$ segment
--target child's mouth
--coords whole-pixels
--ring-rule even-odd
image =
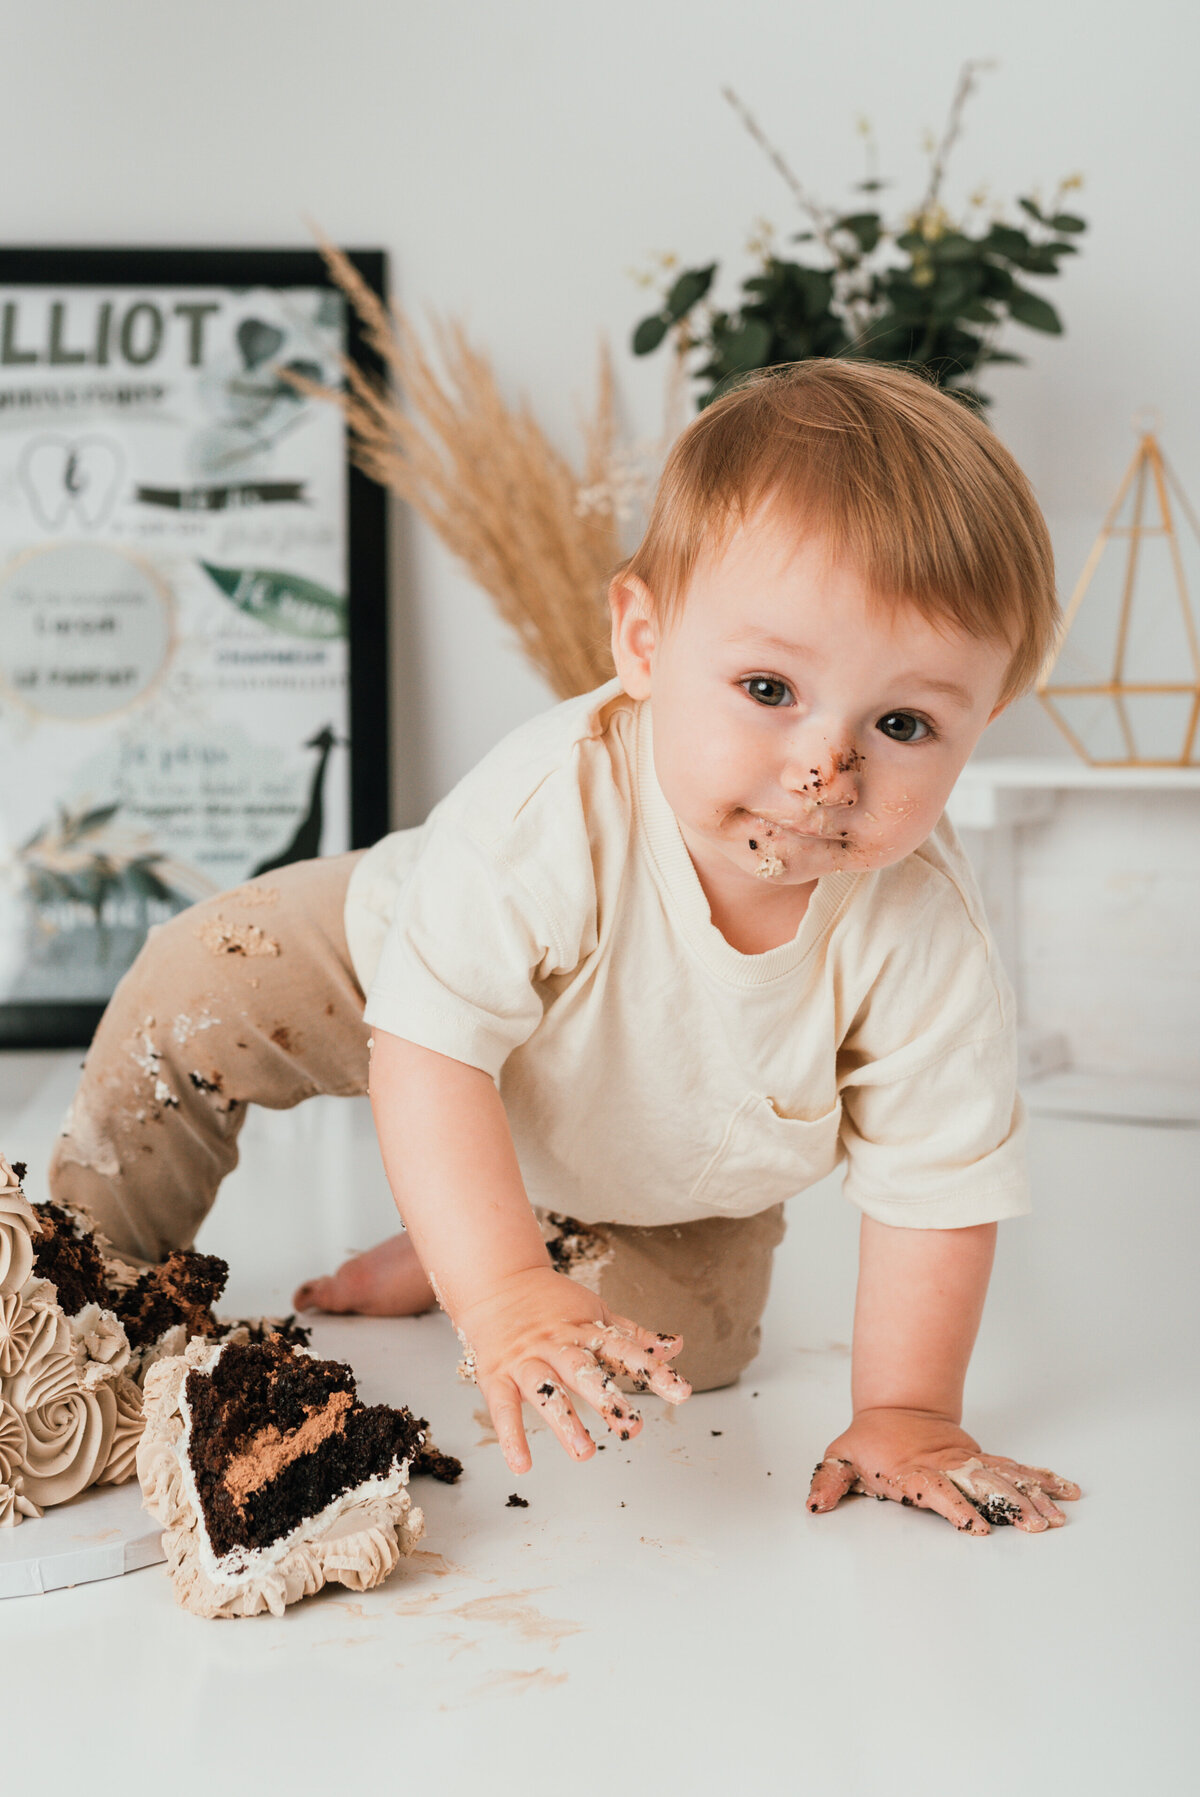
[[[821,841],[836,844],[843,844],[849,840],[849,833],[836,829],[814,829],[804,823],[776,818],[769,818],[763,814],[747,814],[752,840],[751,846],[761,845],[762,840],[777,840],[782,835],[798,838],[808,841]]]

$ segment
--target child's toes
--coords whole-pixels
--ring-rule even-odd
[[[295,1310],[301,1312],[312,1310],[325,1310],[331,1308],[329,1303],[331,1280],[327,1278],[317,1278],[303,1283],[296,1290],[293,1296],[292,1303]]]

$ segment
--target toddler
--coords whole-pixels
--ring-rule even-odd
[[[820,359],[754,376],[700,413],[672,449],[642,544],[610,584],[615,679],[534,719],[503,740],[417,828],[393,833],[367,852],[299,864],[194,907],[155,931],[108,1006],[52,1162],[53,1194],[89,1206],[120,1250],[149,1259],[189,1244],[231,1166],[247,1103],[287,1107],[314,1093],[370,1093],[383,1160],[406,1232],[298,1291],[299,1307],[408,1315],[440,1301],[455,1323],[513,1472],[530,1466],[521,1405],[537,1406],[573,1458],[594,1454],[580,1399],[626,1440],[641,1427],[629,1388],[673,1401],[734,1381],[755,1354],[784,1202],[845,1162],[845,1193],[862,1211],[850,1422],[815,1470],[807,1505],[824,1512],[853,1490],[928,1508],[977,1535],[1001,1521],[1035,1532],[1061,1523],[1071,1482],[984,1450],[961,1426],[962,1387],[987,1288],[998,1221],[1029,1210],[1011,992],[988,935],[976,886],[942,808],[982,730],[1033,681],[1058,628],[1051,545],[1027,481],[980,419],[920,378],[874,363]]]

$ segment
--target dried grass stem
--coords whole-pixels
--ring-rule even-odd
[[[391,376],[378,379],[344,357],[345,388],[339,391],[288,372],[285,376],[300,390],[341,405],[347,421],[352,459],[362,471],[410,504],[493,600],[502,618],[515,630],[526,654],[561,698],[593,689],[614,672],[608,645],[607,584],[622,555],[615,507],[579,504],[581,491],[604,487],[614,451],[613,384],[610,357],[602,344],[595,411],[584,423],[584,466],[581,476],[548,440],[524,401],[514,408],[505,401],[488,359],[471,344],[458,321],[431,322],[437,368],[402,310],[385,306],[343,253],[312,227],[330,274],[358,312],[365,340]]]

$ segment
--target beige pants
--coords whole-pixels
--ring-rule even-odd
[[[361,1095],[367,1091],[368,1055],[363,996],[350,960],[342,921],[346,890],[356,853],[276,869],[259,882],[199,903],[151,932],[141,953],[112,996],[84,1064],[80,1086],[52,1155],[49,1186],[56,1199],[86,1205],[119,1250],[148,1261],[192,1244],[226,1174],[237,1164],[237,1138],[250,1103],[284,1110],[315,1094]],[[677,1365],[699,1390],[730,1384],[757,1353],[774,1249],[784,1233],[781,1205],[751,1218],[711,1218],[672,1227],[593,1226],[598,1241],[587,1281],[611,1308],[652,1329],[681,1333],[687,1343]]]

